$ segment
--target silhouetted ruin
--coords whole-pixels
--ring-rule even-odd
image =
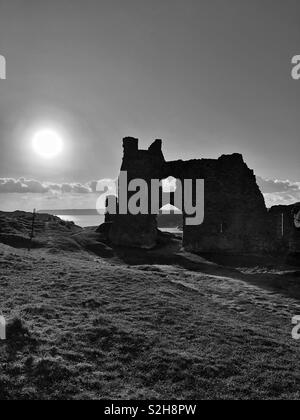
[[[197,226],[187,226],[185,222],[187,216],[182,207],[183,217],[183,245],[186,250],[202,253],[250,253],[275,252],[296,253],[300,251],[300,229],[296,226],[294,218],[300,209],[299,205],[274,207],[268,211],[266,207],[263,195],[258,187],[253,170],[249,169],[240,154],[224,155],[217,159],[204,159],[185,161],[181,160],[166,162],[162,150],[162,140],[157,140],[146,150],[139,150],[138,139],[128,137],[123,140],[124,153],[121,171],[127,171],[128,183],[134,179],[144,179],[150,187],[152,179],[164,180],[169,177],[173,177],[182,181],[186,179],[203,179],[205,183],[204,215],[204,222]],[[120,246],[139,247],[149,249],[156,246],[158,234],[156,215],[151,214],[147,215],[140,214],[136,215],[124,214],[111,215],[107,214],[106,225],[101,227],[102,231],[106,230],[113,245]],[[152,207],[149,200],[149,209]]]

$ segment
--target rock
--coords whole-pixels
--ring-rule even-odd
[[[113,222],[118,208],[118,199],[117,197],[113,195],[110,195],[106,197],[106,204],[105,204],[107,211],[106,209],[105,218],[105,222]]]
[[[109,233],[109,239],[113,245],[123,247],[135,247],[145,249],[151,249],[156,246],[157,236],[157,226],[155,217],[151,216],[137,215],[138,216],[128,215],[118,215]]]
[[[96,232],[105,236],[108,238],[109,237],[109,233],[113,225],[113,222],[106,222],[102,224],[97,228]]]

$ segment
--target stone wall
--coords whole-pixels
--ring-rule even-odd
[[[150,187],[151,179],[164,179],[171,176],[181,180],[188,179],[205,179],[205,216],[204,223],[199,226],[184,226],[183,243],[186,249],[201,252],[258,252],[264,250],[267,246],[266,228],[268,219],[268,212],[265,206],[264,199],[256,183],[254,172],[248,168],[241,155],[237,154],[222,156],[217,160],[209,159],[203,159],[187,161],[178,161],[166,162],[162,152],[162,140],[157,140],[146,150],[139,150],[138,139],[130,138],[124,138],[123,143],[124,153],[121,171],[127,171],[128,183],[133,179],[140,178],[145,180]],[[133,246],[148,248],[155,247],[157,236],[156,215],[140,215],[136,216],[128,215],[116,215],[109,236],[113,244],[121,246]],[[151,204],[149,199],[149,210]]]
[[[299,254],[297,255],[300,256],[300,203],[299,203],[288,206],[276,206],[272,207],[269,211],[269,222],[270,230],[272,233],[272,248],[277,252],[293,255]]]
[[[187,226],[185,222],[187,216],[182,205],[183,219],[183,244],[186,250],[202,253],[228,253],[232,254],[259,253],[289,253],[296,254],[300,252],[300,226],[295,226],[295,219],[298,212],[300,217],[300,205],[274,207],[270,210],[266,209],[264,198],[257,184],[254,172],[246,165],[241,154],[224,155],[217,159],[204,159],[185,161],[180,160],[176,161],[166,162],[162,152],[162,140],[157,140],[146,150],[140,150],[138,139],[128,137],[123,140],[124,151],[121,171],[127,172],[127,184],[125,190],[132,179],[142,179],[146,181],[150,190],[151,180],[156,179],[163,180],[171,176],[182,181],[186,179],[203,179],[205,184],[204,203],[204,220],[202,224],[195,226]],[[148,203],[148,214],[132,215],[128,214],[106,215],[106,225],[99,228],[101,232],[107,232],[110,242],[116,246],[134,247],[150,249],[156,246],[158,235],[156,214],[151,214],[151,199]],[[127,201],[134,193],[127,192]],[[119,197],[124,189],[123,185],[119,190]],[[174,197],[170,196],[170,203],[173,204]]]

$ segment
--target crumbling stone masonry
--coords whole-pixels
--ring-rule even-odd
[[[224,155],[217,159],[204,159],[185,161],[180,160],[176,161],[166,162],[162,152],[162,140],[157,140],[146,150],[139,150],[138,139],[128,137],[123,140],[124,153],[121,171],[127,171],[128,177],[128,183],[135,178],[144,179],[150,187],[151,179],[165,179],[171,176],[182,181],[186,179],[205,179],[205,216],[203,224],[198,226],[187,226],[183,223],[183,246],[188,250],[201,253],[250,253],[273,252],[284,249],[293,252],[300,252],[300,231],[293,225],[295,209],[289,208],[268,210],[265,205],[264,197],[259,188],[253,171],[246,165],[241,154]],[[147,248],[153,248],[156,244],[158,234],[156,216],[151,215],[124,215],[108,216],[109,226],[107,227],[110,240],[114,245]],[[282,229],[282,217],[285,221]],[[186,216],[183,211],[183,220]]]

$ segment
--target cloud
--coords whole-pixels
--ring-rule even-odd
[[[32,212],[34,208],[38,210],[57,209],[96,209],[97,199],[98,197],[94,194],[55,194],[51,193],[41,194],[30,194],[9,193],[0,195],[0,207],[1,211],[7,211],[9,212],[17,210]]]
[[[99,187],[99,181],[92,181],[85,183],[56,183],[42,182],[32,179],[22,178],[17,179],[11,178],[0,178],[0,193],[3,194],[7,193],[16,194],[31,195],[29,194],[37,195],[39,194],[49,199],[53,196],[57,197],[62,196],[66,197],[72,195],[85,196],[97,193],[97,187]],[[261,177],[257,177],[257,182],[264,196],[267,207],[271,207],[275,205],[289,205],[300,201],[300,182],[294,182],[287,180],[265,179]],[[107,181],[116,182],[112,180],[104,180],[106,186]]]
[[[294,182],[287,180],[279,180],[265,179],[257,176],[257,182],[261,190],[264,195],[267,207],[271,207],[275,205],[288,205],[300,202],[300,182]]]
[[[65,183],[61,184],[47,183],[43,183],[39,181],[30,179],[21,178],[17,179],[11,178],[0,178],[0,193],[40,194],[50,193],[59,194],[88,194],[93,192],[91,185],[92,183],[87,184],[75,183]]]
[[[278,180],[264,179],[260,177],[257,177],[257,181],[263,193],[271,193],[292,192],[299,192],[300,190],[300,183],[298,182],[293,182],[286,180],[287,181]]]
[[[92,192],[91,188],[87,185],[79,184],[81,183],[69,184],[65,183],[61,185],[55,185],[56,190],[58,190],[59,192],[59,187],[62,193],[81,194],[88,194]]]
[[[21,178],[17,180],[12,178],[0,178],[0,193],[37,193],[41,194],[45,193],[49,191],[49,189],[39,182],[35,180],[26,180],[25,178]]]

